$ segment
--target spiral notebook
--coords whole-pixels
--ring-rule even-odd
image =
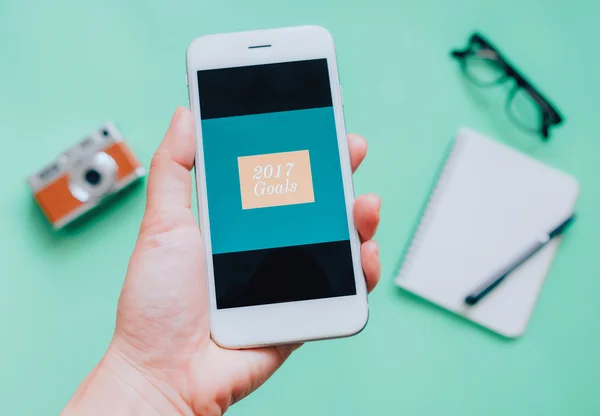
[[[573,214],[579,186],[576,179],[470,129],[461,129],[456,137],[435,187],[431,194],[396,278],[397,285],[423,298],[504,336],[512,338],[520,336],[525,330],[558,246],[560,238],[556,238],[533,257],[515,271],[499,286],[478,304],[472,307],[464,306],[464,298],[476,287],[518,255],[544,232],[548,233]]]

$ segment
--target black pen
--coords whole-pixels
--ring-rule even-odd
[[[561,235],[574,220],[575,216],[573,215],[570,217],[549,233],[544,235],[530,247],[525,252],[525,253],[499,272],[495,274],[488,280],[477,288],[465,298],[464,303],[469,306],[473,306],[486,296],[491,292],[516,269],[524,263],[540,250],[555,237]]]

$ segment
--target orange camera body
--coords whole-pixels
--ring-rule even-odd
[[[59,156],[52,162],[28,179],[29,185],[37,202],[47,218],[55,229],[59,229],[75,220],[101,203],[109,196],[115,194],[145,175],[145,170],[124,141],[120,133],[112,123],[108,123]]]

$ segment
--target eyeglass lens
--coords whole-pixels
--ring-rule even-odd
[[[498,55],[493,51],[488,49],[478,49],[464,58],[464,71],[471,81],[481,86],[490,86],[502,83],[507,79],[506,69],[502,62],[498,59]],[[541,116],[539,107],[528,91],[515,85],[508,98],[506,106],[506,110],[510,118],[520,127],[526,130],[535,132],[539,130],[541,123]]]
[[[541,115],[538,104],[537,104],[528,91],[515,85],[515,88],[509,97],[507,103],[507,111],[511,119],[522,128],[534,132],[539,130],[541,125]]]
[[[492,51],[480,49],[469,55],[465,58],[464,63],[465,72],[470,79],[478,85],[485,86],[493,85],[504,79],[506,75],[505,70],[501,63],[497,59],[497,55]]]

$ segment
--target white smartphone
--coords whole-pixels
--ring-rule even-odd
[[[354,197],[342,99],[333,40],[328,31],[320,27],[308,26],[203,36],[192,41],[187,52],[187,73],[190,107],[195,118],[197,139],[196,172],[200,227],[204,237],[210,306],[211,336],[218,345],[228,348],[244,348],[348,336],[358,333],[365,327],[368,317],[367,293],[360,258],[360,243],[352,215]]]

